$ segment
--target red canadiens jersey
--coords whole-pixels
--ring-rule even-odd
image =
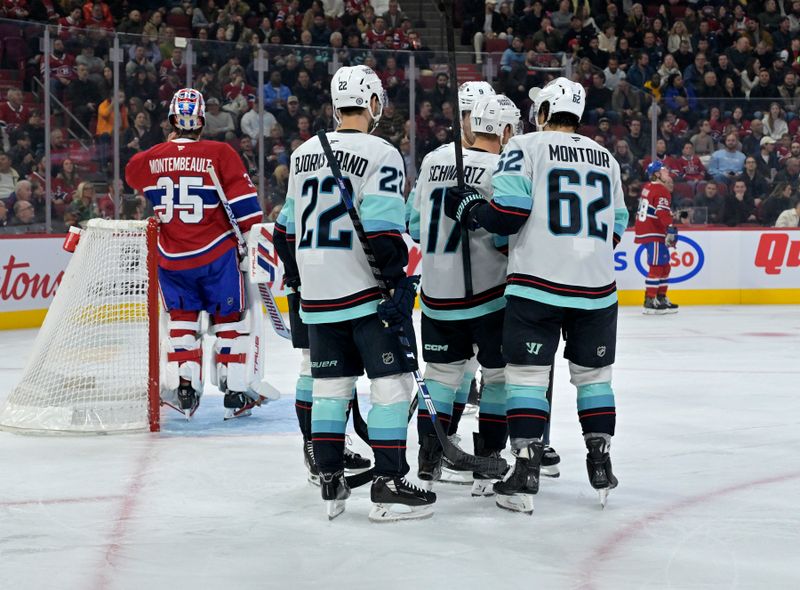
[[[209,164],[213,165],[240,229],[244,233],[263,218],[255,188],[238,155],[229,144],[214,141],[185,139],[181,138],[159,144],[134,156],[126,167],[126,182],[150,200],[161,223],[159,235],[159,266],[170,271],[195,268],[209,263],[238,244],[227,216],[207,171]]]
[[[671,209],[671,194],[665,185],[657,182],[649,182],[644,185],[640,199],[635,228],[635,243],[643,243],[661,241],[665,239],[667,227],[671,225],[673,220]]]
[[[374,28],[369,30],[365,34],[365,41],[368,46],[373,49],[377,49],[389,47],[393,45],[392,36],[388,31],[378,32]]]
[[[0,105],[0,120],[6,124],[7,131],[13,130],[21,126],[26,125],[30,116],[30,111],[25,105],[21,105],[17,111],[9,102],[5,102]]]
[[[74,67],[75,57],[65,53],[60,59],[51,53],[49,63],[51,77],[60,77],[70,79],[70,80],[76,77]],[[45,64],[44,59],[41,59],[40,66],[40,70],[43,75]]]
[[[682,156],[674,158],[668,158],[668,167],[676,173],[681,178],[686,181],[700,181],[705,180],[706,170],[698,156],[694,156],[689,159]]]

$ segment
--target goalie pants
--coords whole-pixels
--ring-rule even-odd
[[[406,460],[406,442],[408,426],[408,413],[413,387],[413,379],[409,373],[416,369],[416,363],[411,366],[404,353],[395,334],[384,328],[376,313],[367,316],[340,322],[308,325],[313,383],[312,436],[315,457],[320,472],[334,472],[342,469],[347,412],[356,378],[366,372],[371,381],[371,407],[367,420],[370,442],[374,454],[376,475],[398,476],[406,474],[410,470]],[[415,343],[414,326],[409,322],[403,327],[410,342]]]
[[[564,355],[569,362],[571,381],[577,388],[577,402],[578,416],[584,433],[599,433],[614,434],[616,414],[614,396],[611,386],[611,366],[615,361],[618,303],[605,308],[592,310],[556,306],[509,295],[506,310],[503,343],[503,350],[506,361],[507,415],[510,438],[533,439],[542,437],[550,414],[550,407],[546,395],[551,367],[554,361],[562,331],[566,342]]]
[[[449,320],[433,319],[422,313],[421,327],[423,348],[423,359],[428,363],[425,378],[439,418],[445,426],[457,421],[463,411],[473,376],[467,369],[468,362],[475,354],[473,345],[477,345],[477,359],[484,370],[484,387],[480,402],[479,430],[487,450],[502,450],[507,436],[505,400],[505,383],[500,370],[505,367],[502,349],[504,309],[480,317],[471,319]],[[418,408],[417,425],[420,440],[435,432],[424,402],[420,397]],[[455,434],[455,429],[450,427],[449,434]],[[465,398],[459,399],[459,395],[463,390]]]

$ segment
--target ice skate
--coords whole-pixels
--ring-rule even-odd
[[[540,472],[542,476],[557,478],[560,476],[560,468],[559,470],[560,457],[554,449],[548,445],[544,449]]]
[[[303,447],[304,463],[308,473],[307,478],[309,483],[316,486],[320,486],[320,476],[316,465],[313,448],[313,442],[310,440],[303,442]]]
[[[351,493],[346,481],[343,470],[340,470],[334,473],[320,473],[319,477],[320,481],[322,497],[326,505],[326,512],[329,520],[333,520],[345,511],[345,501],[349,498]]]
[[[494,495],[493,485],[498,479],[481,473],[475,472],[473,474],[474,480],[472,486],[471,494],[473,497],[492,496]],[[485,449],[483,438],[481,437],[480,433],[473,433],[474,448],[475,456],[484,457],[500,458],[500,450],[490,451]]]
[[[371,461],[368,459],[353,451],[347,444],[350,444],[350,439],[348,435],[347,439],[347,443],[344,449],[344,468],[350,475],[364,472],[371,468]]]
[[[643,314],[648,315],[662,315],[668,312],[666,309],[657,298],[646,297],[643,310]]]
[[[433,513],[432,506],[436,500],[436,494],[413,485],[403,477],[377,476],[373,481],[371,492],[371,498],[373,505],[368,518],[374,522],[392,522],[401,520],[422,519],[431,517]]]
[[[475,414],[479,411],[480,397],[480,390],[474,377],[471,383],[468,398],[463,411],[463,415],[470,415]]]
[[[664,310],[664,314],[672,314],[677,313],[679,309],[679,305],[672,303],[666,295],[661,296],[657,296],[657,300]]]
[[[473,483],[473,476],[471,471],[461,471],[452,469],[450,464],[446,457],[443,457],[441,475],[439,479],[442,483],[446,483],[458,485],[469,485]],[[462,450],[460,446],[461,437],[457,433],[448,436],[448,439],[453,445]]]
[[[417,474],[422,483],[423,488],[430,492],[433,486],[433,482],[440,480],[442,472],[442,463],[443,449],[435,434],[430,434],[420,439],[420,446],[418,456],[418,470]]]
[[[598,492],[601,506],[605,508],[609,491],[618,485],[618,480],[613,474],[611,461],[609,453],[610,445],[610,436],[606,434],[590,433],[585,436],[585,443],[588,451],[586,462],[589,479],[591,484]]]
[[[225,413],[224,420],[235,418],[250,416],[252,408],[260,405],[266,398],[259,395],[257,399],[246,393],[228,391],[225,393],[224,400]]]
[[[538,439],[534,440],[522,439],[518,442],[512,441],[512,452],[516,458],[515,466],[506,474],[504,479],[494,484],[493,488],[496,494],[496,503],[498,507],[508,510],[529,514],[533,514],[533,496],[538,493],[541,462],[544,450],[544,443]]]
[[[161,404],[170,407],[183,414],[187,422],[191,419],[199,406],[200,396],[191,386],[189,382],[179,384],[178,389],[174,391],[174,397],[170,400],[162,399]]]

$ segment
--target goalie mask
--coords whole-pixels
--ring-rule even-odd
[[[335,120],[338,126],[341,122],[339,115],[339,110],[348,107],[366,108],[372,120],[370,133],[376,128],[381,117],[384,106],[387,100],[381,81],[375,72],[369,67],[362,65],[341,67],[334,75],[331,81],[331,94]],[[371,100],[374,95],[378,101],[377,112],[372,111]]]
[[[584,111],[586,100],[586,92],[582,85],[563,77],[559,77],[549,83],[536,94],[534,100],[535,111],[534,116],[537,130],[543,130],[555,113],[564,112],[574,114],[580,121]],[[544,123],[539,124],[539,114],[544,104],[548,105],[546,110],[547,114]]]
[[[506,127],[511,125],[511,136],[518,134],[520,130],[520,111],[510,99],[504,95],[497,95],[493,96],[486,96],[477,100],[474,104],[471,113],[471,126],[473,133],[483,133],[497,135],[502,140]]]
[[[177,91],[174,95],[170,104],[168,115],[168,119],[171,124],[179,130],[188,131],[195,131],[199,130],[204,126],[205,110],[205,104],[202,94],[197,90],[190,88],[185,88]]]

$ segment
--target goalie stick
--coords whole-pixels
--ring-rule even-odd
[[[276,334],[287,339],[291,339],[291,332],[284,322],[283,317],[278,309],[271,291],[267,285],[263,283],[258,283],[257,288],[261,300],[265,307],[271,323]],[[213,165],[209,165],[207,172],[210,176],[233,230],[239,245],[240,252],[246,254],[247,250],[247,245],[220,182]]]
[[[443,448],[443,454],[451,464],[452,469],[460,471],[471,471],[501,477],[508,467],[507,463],[503,458],[479,457],[468,454],[450,442],[440,422],[426,384],[419,370],[415,369],[412,373],[424,401],[439,441]],[[375,257],[357,212],[351,195],[344,181],[339,164],[334,155],[324,129],[317,134],[333,176],[339,188],[341,198],[347,209],[348,213],[382,297],[386,299],[390,298],[390,292],[381,270],[377,265]],[[410,364],[416,364],[416,356],[406,334],[401,330],[397,335],[401,347]]]
[[[437,6],[444,16],[448,58],[448,67],[451,84],[451,98],[452,104],[458,107],[458,112],[453,121],[453,132],[457,182],[459,190],[464,188],[464,174],[461,125],[461,112],[458,97],[458,82],[455,51],[455,46],[453,22],[453,0],[441,0]],[[462,255],[462,266],[464,278],[465,296],[468,300],[474,294],[472,278],[471,253],[469,243],[469,229],[465,226],[460,224]]]

